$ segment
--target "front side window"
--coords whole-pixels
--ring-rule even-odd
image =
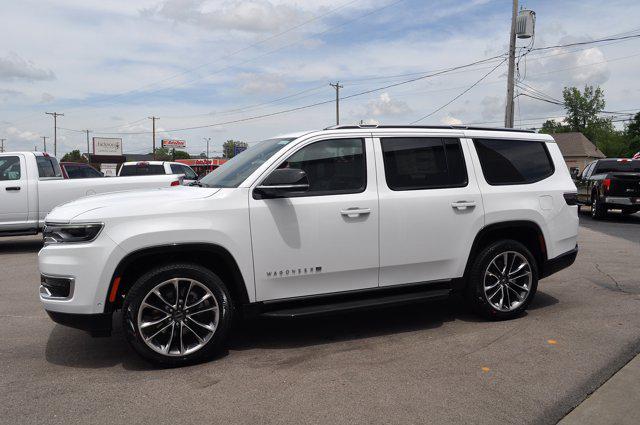
[[[366,189],[366,163],[364,139],[356,139],[333,139],[316,142],[304,147],[295,153],[279,166],[279,168],[291,168],[305,170],[309,183],[309,190],[300,196],[314,196],[334,194],[359,193]]]
[[[491,185],[510,185],[534,183],[552,175],[554,171],[553,163],[546,147],[546,142],[527,140],[487,139],[474,139],[474,144],[479,157],[485,179]]]
[[[6,156],[4,157],[0,157],[0,181],[8,181],[19,180],[21,179],[21,175],[20,160],[18,156]]]
[[[39,178],[51,178],[62,177],[62,173],[60,167],[57,162],[50,157],[42,156],[36,156],[36,160],[38,168]]]
[[[189,166],[183,165],[181,166],[186,179],[191,180],[195,180],[197,179],[197,175]]]
[[[396,138],[382,138],[381,140],[384,162],[385,174],[388,187],[393,190],[413,190],[455,187],[462,187],[467,185],[467,173],[460,141],[452,138],[400,137]]]

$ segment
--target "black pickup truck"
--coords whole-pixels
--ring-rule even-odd
[[[592,215],[595,219],[604,218],[610,209],[619,209],[625,214],[632,214],[640,211],[640,160],[622,159],[603,159],[592,162],[586,166],[581,175],[577,177],[576,185],[578,189],[578,202],[583,205],[591,205]]]

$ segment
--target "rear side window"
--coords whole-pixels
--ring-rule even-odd
[[[164,165],[160,164],[161,165],[140,163],[141,164],[127,165],[123,166],[119,176],[132,176],[155,175],[161,175],[165,174]]]
[[[62,177],[62,173],[59,164],[50,157],[40,156],[36,156],[36,160],[38,169],[39,177],[42,178],[49,178]]]
[[[21,179],[21,175],[20,160],[18,156],[6,156],[4,157],[0,157],[0,181],[8,181],[19,180]]]
[[[102,177],[100,173],[94,169],[90,167],[86,166],[71,166],[67,165],[65,168],[68,175],[70,179],[83,178],[89,178]]]
[[[491,185],[509,185],[534,183],[554,174],[554,166],[546,146],[545,142],[518,140],[494,139],[474,139],[474,144],[479,157],[485,179]]]
[[[459,140],[451,138],[382,138],[381,141],[383,154],[386,179],[388,187],[393,190],[412,190],[457,187],[467,186],[467,174],[463,154]]]

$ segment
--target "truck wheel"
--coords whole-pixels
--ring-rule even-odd
[[[165,366],[177,366],[195,362],[210,358],[224,347],[224,343],[233,317],[234,307],[228,290],[220,278],[208,269],[194,264],[177,263],[156,267],[139,278],[128,293],[123,305],[123,325],[127,340],[140,355],[155,364]]]
[[[591,214],[592,218],[597,219],[601,219],[605,217],[607,213],[607,209],[605,205],[600,202],[598,198],[598,195],[593,195],[591,209]]]
[[[486,247],[477,255],[470,271],[467,289],[467,298],[472,307],[478,314],[493,320],[505,320],[514,318],[522,314],[533,298],[537,289],[538,273],[536,261],[528,249],[521,243],[511,240],[500,240]]]

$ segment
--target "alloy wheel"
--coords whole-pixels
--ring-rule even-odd
[[[496,310],[506,312],[515,310],[523,304],[527,299],[531,290],[532,280],[532,271],[529,262],[525,256],[518,252],[514,251],[506,251],[499,254],[492,259],[486,269],[484,274],[483,287],[485,296],[490,305]]]
[[[137,317],[137,324],[142,339],[148,347],[156,352],[166,356],[183,356],[196,352],[206,345],[213,336],[218,325],[220,314],[220,309],[218,301],[212,291],[205,285],[193,279],[185,278],[173,278],[159,284],[149,291],[140,305]]]

